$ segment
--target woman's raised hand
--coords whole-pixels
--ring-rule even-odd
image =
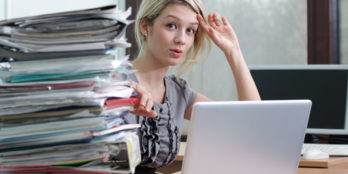
[[[220,21],[216,15],[217,14],[213,13],[208,15],[208,20],[209,21],[205,22],[202,16],[198,15],[197,16],[200,26],[207,34],[213,41],[224,53],[233,73],[237,89],[238,97],[239,100],[260,100],[260,96],[257,89],[246,63],[243,57],[239,44],[237,37],[233,29],[225,17],[222,17]]]
[[[154,101],[153,101],[151,93],[147,92],[142,86],[135,82],[131,80],[130,81],[130,82],[133,87],[138,94],[139,102],[134,106],[134,110],[130,112],[136,115],[150,117],[156,117],[157,115],[157,114],[153,109]]]
[[[236,35],[233,29],[226,18],[227,17],[223,17],[219,20],[216,13],[212,13],[208,15],[208,24],[204,21],[201,15],[197,15],[197,18],[199,22],[201,27],[208,35],[219,48],[224,52],[226,56],[230,56],[235,57],[235,53],[240,54],[240,48],[238,40]]]

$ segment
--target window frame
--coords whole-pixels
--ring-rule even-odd
[[[126,55],[128,55],[130,56],[130,60],[134,60],[136,57],[138,53],[138,46],[136,43],[134,31],[134,22],[127,27],[126,36],[127,39],[129,43],[131,43],[132,46],[131,47],[126,49]],[[135,19],[136,17],[136,15],[142,1],[143,0],[126,0],[126,8],[127,10],[130,6],[132,10],[131,15],[129,18],[131,19]]]
[[[339,35],[338,4],[338,0],[307,0],[307,4],[308,34],[308,64],[340,64],[339,55]]]

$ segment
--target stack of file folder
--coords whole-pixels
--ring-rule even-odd
[[[127,124],[124,119],[130,109],[138,102],[136,97],[132,96],[134,90],[129,83],[127,78],[132,69],[127,57],[117,57],[118,48],[125,48],[130,46],[122,36],[126,27],[131,22],[127,20],[131,10],[121,11],[114,6],[107,6],[101,8],[34,16],[0,21],[0,173],[133,173],[135,167],[140,161],[140,155],[139,140],[136,134],[137,124]]]

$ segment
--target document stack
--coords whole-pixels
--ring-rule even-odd
[[[131,10],[121,11],[114,6],[107,6],[102,8],[50,14],[0,21],[0,173],[134,173],[134,168],[140,161],[140,153],[139,142],[136,132],[139,124],[127,124],[124,118],[137,102],[137,98],[132,96],[134,91],[127,79],[127,73],[131,73],[130,64],[127,57],[121,58],[117,56],[117,49],[131,46],[121,37],[129,23],[127,19]]]

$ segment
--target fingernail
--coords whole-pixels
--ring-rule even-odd
[[[138,107],[138,109],[144,109],[146,107],[144,105],[140,104]]]

